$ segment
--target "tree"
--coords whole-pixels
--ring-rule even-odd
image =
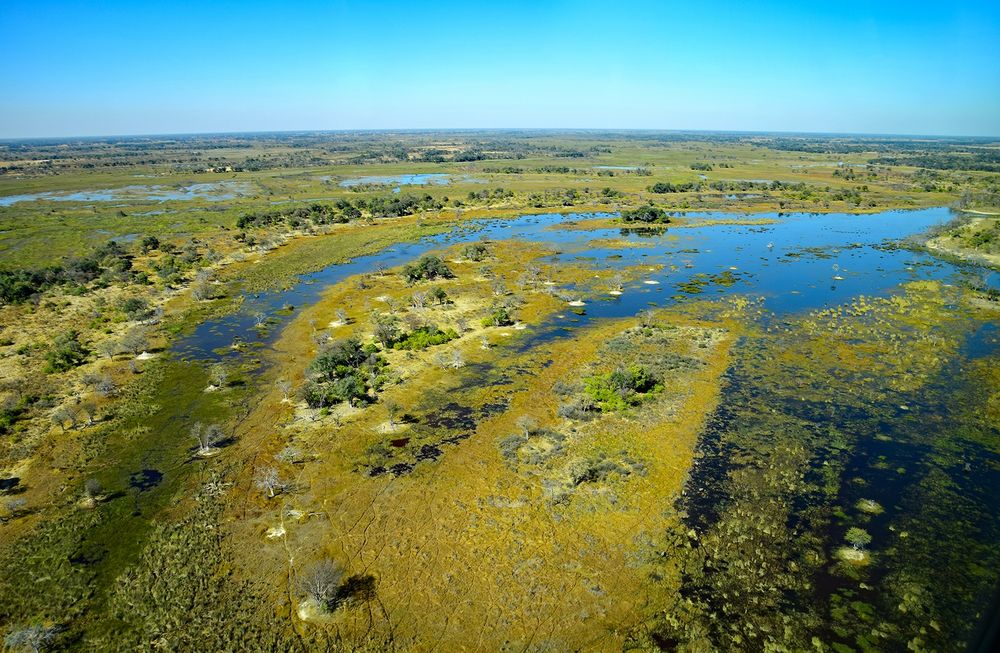
[[[282,401],[288,400],[292,387],[291,382],[282,379],[277,381],[276,384],[277,387],[282,394]]]
[[[46,354],[47,363],[45,368],[45,372],[63,372],[85,363],[88,352],[79,340],[79,332],[75,330],[70,330],[56,337],[50,349]]]
[[[130,330],[121,340],[121,346],[127,351],[134,355],[138,355],[149,347],[149,343],[145,331],[138,327]]]
[[[448,296],[446,292],[439,286],[435,286],[431,291],[431,296],[439,305],[443,305],[448,303]]]
[[[431,255],[424,255],[418,260],[416,264],[408,264],[404,266],[402,273],[406,280],[412,283],[421,280],[432,280],[438,278],[453,278],[454,274],[439,257]]]
[[[60,426],[65,433],[66,429],[66,422],[70,422],[70,428],[76,427],[76,419],[75,415],[71,409],[63,406],[55,409],[51,415],[52,422]]]
[[[858,527],[850,527],[845,536],[845,540],[852,545],[854,549],[859,551],[864,550],[865,546],[871,543],[872,539],[871,535],[863,529]]]
[[[4,641],[5,646],[15,651],[29,651],[33,653],[37,653],[49,647],[56,635],[56,628],[39,624],[12,630],[5,636]]]
[[[268,497],[272,498],[286,489],[287,485],[280,478],[278,470],[272,467],[267,467],[261,469],[258,473],[255,483],[256,487],[267,493]]]
[[[385,314],[373,313],[372,318],[374,323],[373,332],[374,337],[378,341],[385,347],[391,347],[393,343],[399,336],[399,329],[397,325],[397,320],[394,316]]]
[[[349,320],[347,313],[343,308],[338,308],[335,312],[335,316],[338,322],[344,325],[348,324]]]
[[[336,598],[345,574],[343,568],[332,560],[326,558],[315,562],[305,568],[299,579],[300,590],[310,599],[314,601],[325,609],[329,609]]]
[[[200,422],[196,422],[191,428],[191,435],[195,438],[198,443],[198,449],[197,453],[202,456],[210,454],[218,443],[223,439],[223,433],[217,425],[213,425],[203,426]]]
[[[388,422],[391,429],[395,429],[396,423],[396,419],[401,410],[401,406],[395,401],[390,400],[385,403],[386,410],[388,417]]]
[[[150,235],[143,238],[140,245],[140,248],[143,254],[147,254],[150,250],[155,250],[160,248],[160,242],[157,237],[153,235]]]
[[[95,347],[98,353],[111,360],[119,351],[119,345],[111,338],[100,341]]]
[[[225,387],[228,383],[228,371],[224,363],[219,362],[212,365],[210,369],[210,379],[213,386],[220,387]]]
[[[88,421],[88,426],[94,424],[97,411],[97,407],[93,402],[87,401],[88,402],[83,402],[80,406],[81,411],[86,414]]]
[[[84,495],[93,498],[100,496],[103,492],[103,486],[96,478],[90,478],[85,481],[84,488]]]
[[[106,397],[114,395],[117,391],[117,386],[111,377],[107,375],[103,375],[96,385],[95,387],[95,391],[98,395]]]

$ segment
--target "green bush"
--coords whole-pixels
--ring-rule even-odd
[[[488,256],[489,252],[487,246],[483,243],[474,243],[464,247],[462,254],[463,258],[478,262],[483,260]]]
[[[417,329],[401,337],[392,344],[393,349],[402,350],[421,350],[427,347],[446,343],[459,337],[457,333],[452,328],[444,331],[435,326],[425,326]]]
[[[79,333],[75,330],[71,330],[56,337],[50,349],[46,354],[47,363],[44,371],[49,373],[66,371],[82,364],[86,361],[88,352],[79,341]]]
[[[487,327],[492,326],[508,326],[513,324],[514,322],[506,307],[499,306],[492,309],[491,314],[483,319],[482,322],[483,326]]]
[[[650,374],[643,368],[637,365],[633,365],[625,369],[618,369],[610,373],[592,376],[584,381],[586,394],[590,397],[596,407],[603,412],[610,412],[619,411],[638,404],[649,394],[663,389]]]
[[[439,257],[431,255],[425,255],[419,259],[416,264],[408,264],[404,266],[402,273],[409,283],[422,280],[432,280],[438,278],[454,278],[454,274]]]
[[[378,353],[378,347],[372,344],[362,346],[358,340],[352,338],[336,342],[321,352],[310,366],[316,377],[303,388],[303,398],[310,407],[317,408],[347,402],[353,404],[369,402],[374,399],[374,393],[380,390],[385,381],[385,370],[389,364]]]
[[[649,224],[667,224],[671,222],[668,213],[662,209],[649,205],[636,209],[623,211],[621,215],[623,221],[627,223],[633,223],[637,222]]]

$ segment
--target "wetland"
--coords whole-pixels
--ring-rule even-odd
[[[312,156],[344,157],[335,164],[302,166],[277,135],[246,142],[282,164],[247,171],[244,151],[207,169],[131,163],[128,173],[158,176],[146,186],[129,185],[121,172],[78,168],[9,171],[0,177],[2,436],[0,467],[0,623],[10,630],[45,627],[56,650],[260,650],[709,651],[714,650],[959,651],[975,642],[1000,577],[1000,278],[996,266],[996,173],[885,166],[872,154],[787,151],[780,140],[664,136],[661,142],[543,132],[526,139],[448,133],[412,135],[408,160],[382,163],[392,143],[376,136],[308,141]],[[414,163],[429,150],[459,153],[452,162]],[[653,225],[628,220],[633,211],[657,216]],[[754,190],[732,194],[734,179]]]

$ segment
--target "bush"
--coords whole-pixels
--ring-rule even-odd
[[[79,333],[75,330],[71,330],[56,337],[50,349],[46,354],[47,363],[44,371],[48,373],[66,371],[84,363],[86,359],[88,352],[79,341]]]
[[[508,326],[513,324],[514,322],[506,307],[498,306],[493,308],[489,316],[483,318],[482,322],[483,326]]]
[[[453,328],[444,331],[435,326],[425,326],[417,329],[401,337],[392,344],[393,349],[402,350],[421,350],[431,346],[443,344],[455,339],[459,337]]]
[[[474,243],[465,247],[462,252],[463,258],[478,262],[483,260],[488,256],[489,252],[487,246],[483,243]]]
[[[702,185],[690,182],[675,184],[668,182],[658,182],[646,188],[650,192],[660,194],[687,192],[696,191],[700,190]]]
[[[438,278],[454,278],[454,274],[440,258],[432,255],[425,255],[419,259],[416,264],[409,264],[405,265],[402,272],[407,281],[412,283],[421,280],[432,280]]]
[[[633,365],[626,369],[618,369],[608,374],[596,375],[585,380],[585,392],[602,412],[609,412],[618,411],[639,404],[644,399],[646,394],[657,391],[661,388],[647,371],[639,365]]]
[[[363,346],[354,338],[336,342],[319,354],[310,367],[317,376],[303,388],[303,398],[310,407],[320,408],[345,402],[353,404],[372,401],[374,392],[380,389],[385,382],[384,371],[388,364],[377,352],[377,347],[373,345]]]
[[[621,216],[624,222],[629,223],[639,222],[650,224],[668,224],[670,221],[668,213],[662,209],[650,205],[633,210],[627,210],[622,212]]]

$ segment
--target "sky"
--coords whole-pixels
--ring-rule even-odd
[[[1000,136],[1000,0],[979,2],[811,1],[732,2],[481,0],[458,2],[239,1],[1,0],[0,5],[0,138],[293,130],[463,128],[620,128]]]

